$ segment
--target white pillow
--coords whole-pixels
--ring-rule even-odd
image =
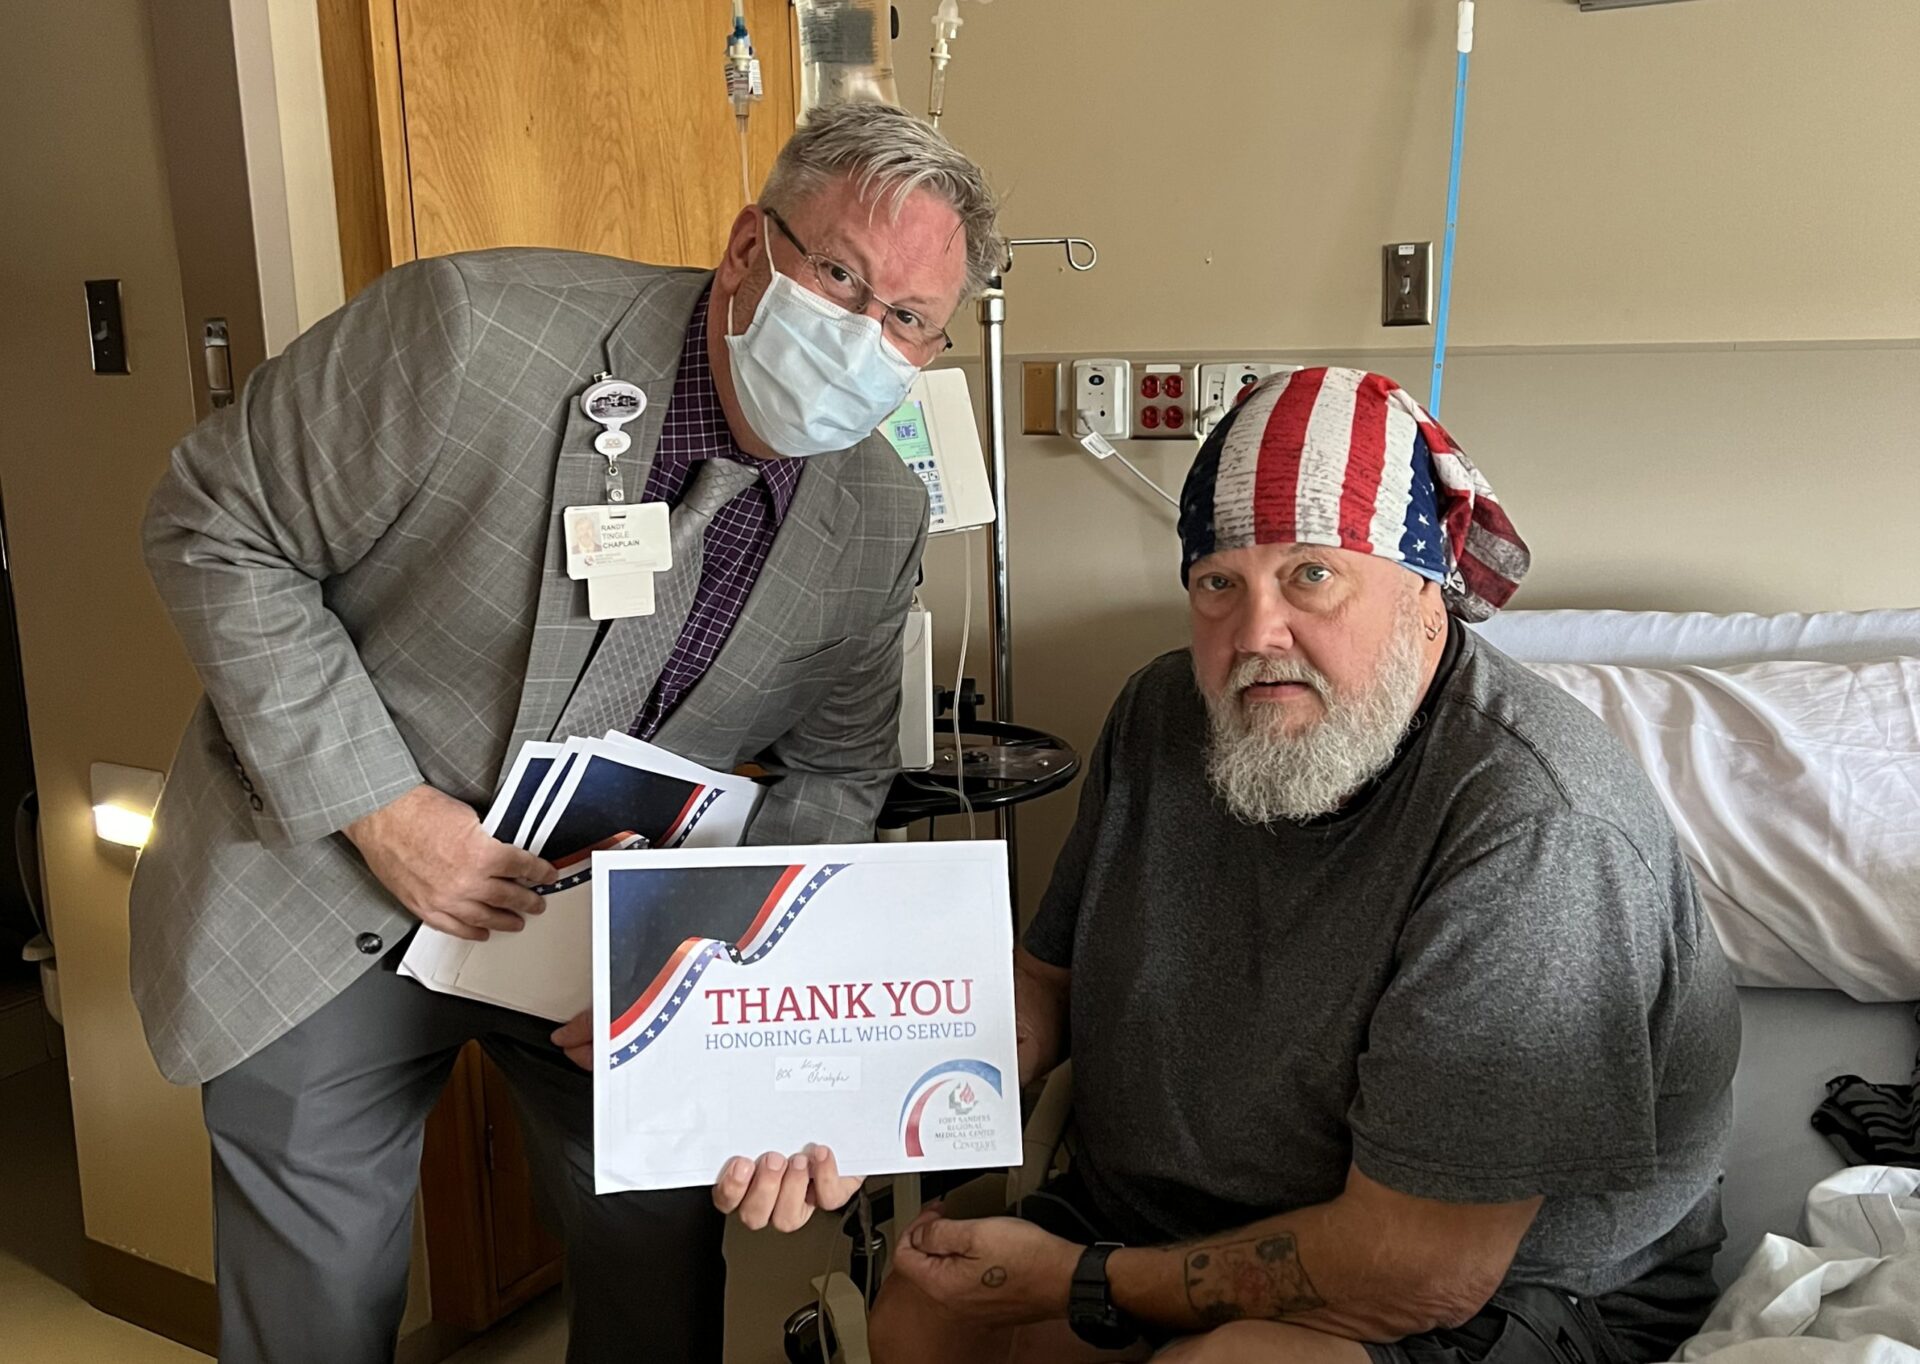
[[[1742,985],[1839,989],[1862,1001],[1920,1000],[1920,658],[1895,658],[1870,663],[1760,662],[1710,669],[1543,663],[1528,665],[1572,694],[1603,720],[1645,769],[1665,803],[1698,879],[1704,902]]]

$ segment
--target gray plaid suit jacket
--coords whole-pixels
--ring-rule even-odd
[[[160,1070],[182,1084],[216,1076],[293,1027],[366,970],[414,924],[338,831],[421,782],[483,807],[520,742],[549,735],[597,637],[581,585],[565,577],[561,508],[604,501],[604,466],[576,397],[598,370],[638,383],[650,399],[622,465],[631,498],[645,486],[692,309],[711,276],[571,253],[513,249],[428,260],[395,270],[253,374],[241,402],[199,426],[175,449],[144,526],[148,565],[207,690],[180,747],[131,891],[132,986]],[[749,833],[753,843],[865,841],[898,762],[899,640],[926,533],[925,489],[882,440],[872,437],[852,450],[811,460],[746,609],[718,658],[657,734],[663,746],[722,770],[759,757],[778,777]]]

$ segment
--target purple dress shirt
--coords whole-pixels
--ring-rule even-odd
[[[628,732],[649,739],[711,665],[739,619],[797,489],[805,463],[796,459],[759,460],[742,452],[734,442],[715,387],[706,345],[710,291],[697,303],[689,323],[674,388],[642,499],[676,505],[689,485],[697,460],[717,457],[759,467],[762,477],[718,509],[705,531],[699,583],[686,622],[649,699]]]

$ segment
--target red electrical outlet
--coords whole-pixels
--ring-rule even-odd
[[[1143,362],[1136,364],[1131,428],[1133,439],[1162,439],[1187,438],[1192,414],[1183,401],[1191,380],[1184,366],[1175,362]]]

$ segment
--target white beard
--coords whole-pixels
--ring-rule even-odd
[[[1390,764],[1415,715],[1423,664],[1416,596],[1405,604],[1370,684],[1355,696],[1338,696],[1324,675],[1302,662],[1248,657],[1237,664],[1220,696],[1205,694],[1210,728],[1207,769],[1210,783],[1235,818],[1252,825],[1309,819],[1334,812]],[[1255,682],[1300,682],[1314,687],[1325,706],[1325,715],[1300,733],[1286,733],[1281,708],[1241,702],[1242,689]]]

